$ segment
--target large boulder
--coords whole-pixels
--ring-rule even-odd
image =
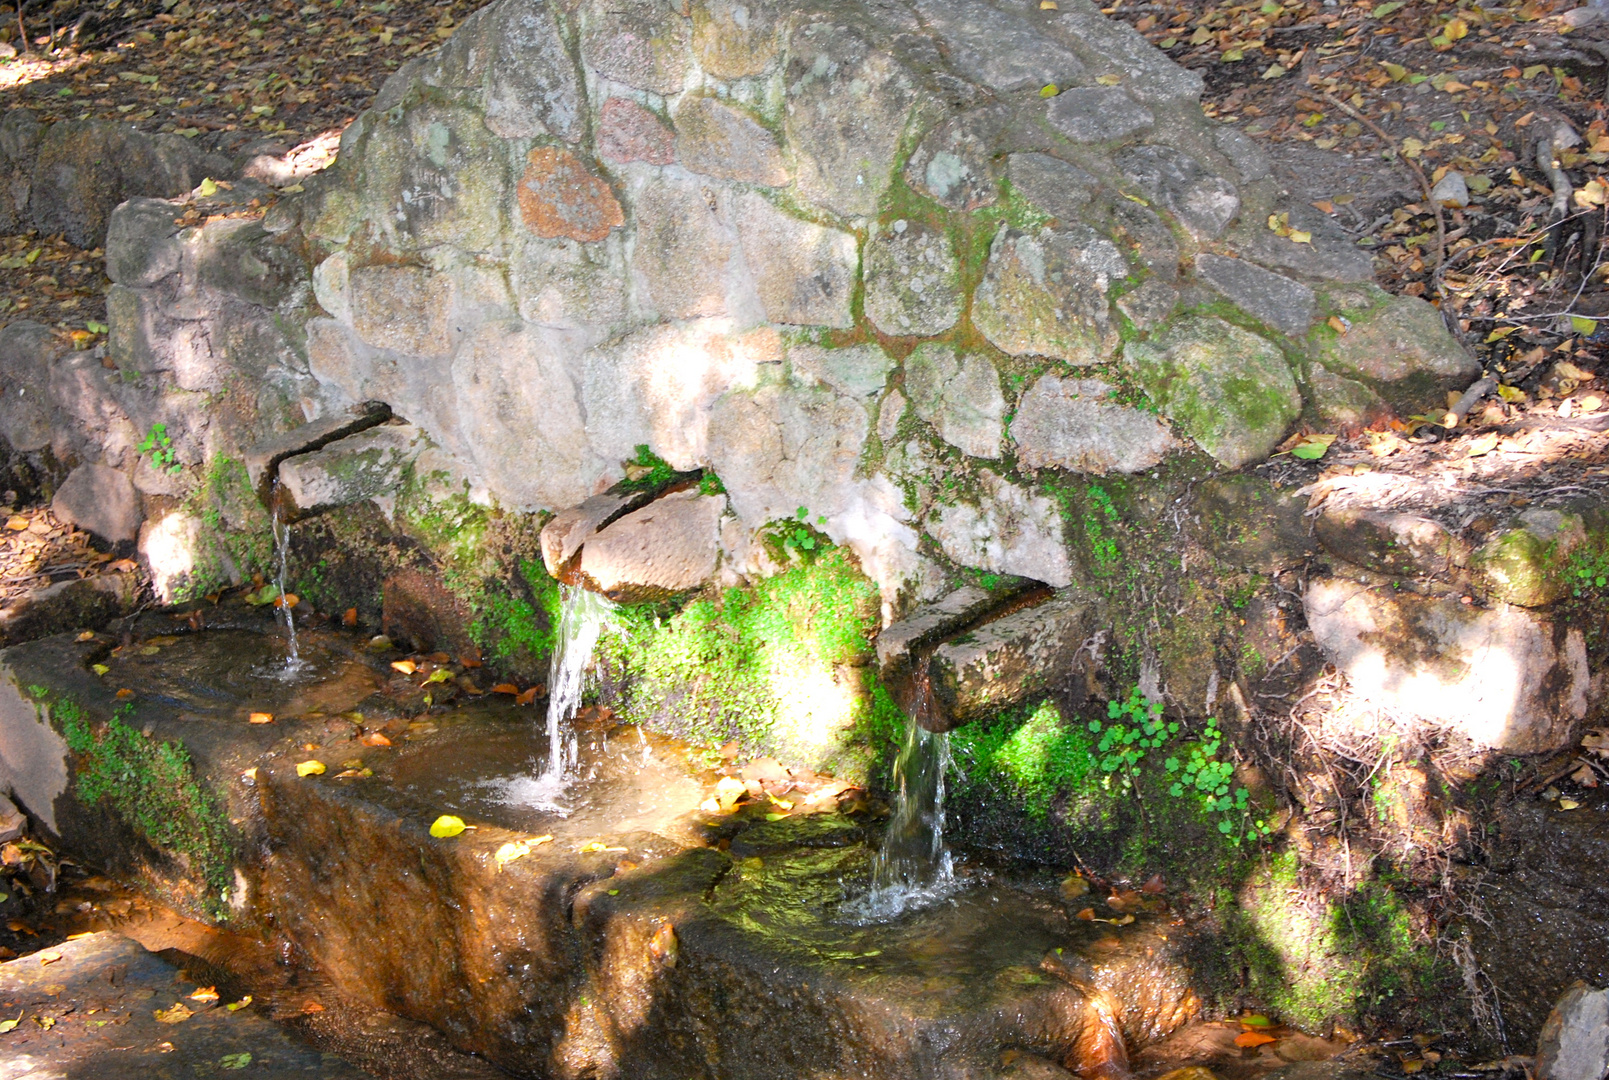
[[[1586,716],[1590,681],[1583,631],[1501,602],[1485,609],[1465,603],[1460,595],[1427,595],[1337,576],[1311,580],[1303,598],[1307,619],[1318,645],[1347,677],[1352,690],[1366,700],[1406,718],[1427,721],[1454,731],[1481,747],[1522,754],[1556,751],[1572,744],[1575,724]]]
[[[727,507],[724,496],[706,496],[693,489],[662,497],[647,506],[623,516],[591,537],[581,549],[580,572],[589,585],[615,601],[634,601],[667,597],[696,588],[714,576],[720,552],[720,520]]]

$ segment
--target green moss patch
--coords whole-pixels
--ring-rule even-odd
[[[841,548],[821,546],[811,552],[796,552],[794,568],[745,588],[699,598],[674,613],[647,607],[622,611],[619,626],[599,646],[622,716],[705,746],[736,740],[749,752],[768,753],[847,777],[866,778],[878,753],[896,741],[904,719],[872,675],[872,637],[878,625],[878,591]]]
[[[118,714],[100,726],[94,725],[85,710],[70,698],[60,697],[47,704],[76,760],[76,793],[82,804],[93,808],[102,804],[155,849],[183,860],[208,889],[202,905],[214,917],[226,916],[236,857],[236,842],[218,800],[196,779],[189,756],[182,744],[149,739],[125,724]]]

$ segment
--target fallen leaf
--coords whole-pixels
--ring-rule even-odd
[[[0,1020],[0,1034],[5,1034],[14,1030],[21,1023],[22,1017],[20,1013],[18,1018],[14,1020],[10,1019]]]
[[[182,1003],[178,1002],[170,1008],[165,1010],[156,1010],[153,1014],[157,1021],[166,1024],[175,1024],[183,1022],[191,1018],[195,1013]]]
[[[246,995],[238,1001],[225,1006],[226,1010],[231,1013],[236,1012],[247,1007],[252,1003],[252,999],[251,995]]]
[[[738,800],[747,793],[746,785],[741,781],[733,777],[722,777],[717,783],[715,793],[720,809],[727,811],[731,810]]]
[[[1290,452],[1293,457],[1303,460],[1317,460],[1323,457],[1337,438],[1336,434],[1308,434],[1303,437],[1301,441],[1291,448]]]
[[[359,741],[363,745],[374,747],[388,747],[392,745],[391,741],[387,736],[380,732],[371,732],[362,736]]]
[[[103,676],[109,673],[110,669],[107,665],[98,663],[92,665],[92,671],[99,676]]]
[[[203,179],[196,189],[196,193],[201,197],[205,198],[214,196],[219,189],[217,183],[209,177]]]
[[[1119,85],[1122,81],[1122,76],[1115,74],[1108,74],[1097,77],[1097,83],[1106,86],[1114,86]]]
[[[316,1000],[308,999],[304,1004],[302,1009],[303,1013],[308,1014],[316,1013],[325,1011],[325,1007]]]
[[[59,952],[52,951],[39,954],[39,963],[43,966],[60,961],[63,955]]]
[[[1238,1022],[1245,1028],[1250,1029],[1265,1028],[1269,1028],[1273,1026],[1273,1022],[1266,1016],[1258,1014],[1250,1014],[1238,1018]]]
[[[431,824],[429,831],[430,835],[437,838],[449,838],[457,836],[465,831],[466,825],[459,817],[452,815],[441,815]]]
[[[272,713],[264,712],[252,712],[249,717],[249,723],[254,724],[265,724],[272,723],[275,718]]]
[[[405,675],[411,675],[416,672],[418,665],[412,660],[405,659],[390,663],[392,669]]]
[[[1140,888],[1141,893],[1149,895],[1157,895],[1162,893],[1165,888],[1164,882],[1162,877],[1159,873],[1154,875],[1143,884]]]
[[[78,642],[85,642],[94,640],[96,636],[95,631],[83,631],[74,639]]]
[[[583,843],[577,850],[583,854],[605,852],[624,852],[629,849],[622,847],[612,847],[608,846],[602,841],[595,840]]]
[[[511,696],[517,696],[520,692],[515,684],[511,683],[500,683],[492,687],[490,693],[513,695]]]
[[[1499,433],[1492,431],[1470,440],[1467,447],[1466,456],[1472,458],[1486,455],[1496,448],[1500,439]]]
[[[515,700],[516,705],[523,706],[528,706],[532,704],[537,696],[542,687],[538,686],[532,686],[525,691],[518,694]]]
[[[187,997],[191,1000],[206,1003],[215,1002],[219,1000],[219,996],[214,985],[207,987],[199,987]]]
[[[356,627],[358,619],[357,608],[353,607],[346,610],[342,619],[343,625],[347,627]]]
[[[1251,1048],[1275,1042],[1276,1040],[1273,1036],[1260,1031],[1248,1030],[1242,1032],[1235,1037],[1234,1041],[1237,1046],[1244,1048]]]
[[[309,760],[297,764],[295,768],[299,777],[305,777],[321,775],[326,772],[326,766],[318,760]]]
[[[222,1069],[229,1070],[240,1070],[251,1064],[253,1057],[251,1053],[244,1051],[225,1055],[220,1058],[219,1064]]]
[[[649,952],[655,959],[664,963],[667,968],[675,968],[679,952],[679,943],[673,927],[670,923],[662,923],[656,930],[649,942]]]
[[[1064,878],[1060,886],[1061,895],[1068,900],[1076,899],[1089,893],[1091,886],[1088,880],[1079,874],[1073,873]]]
[[[1579,808],[1581,804],[1576,800],[1566,797],[1561,797],[1558,801],[1559,810],[1569,811]]]
[[[132,698],[135,696],[133,690],[126,688],[122,688],[117,691],[115,697],[120,700],[127,700]]]

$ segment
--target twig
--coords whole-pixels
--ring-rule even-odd
[[[1467,389],[1458,400],[1444,415],[1442,426],[1449,429],[1456,427],[1467,415],[1476,403],[1497,389],[1498,384],[1496,379],[1489,375],[1478,380]]]
[[[1433,197],[1431,184],[1420,166],[1412,159],[1402,154],[1397,142],[1388,135],[1363,113],[1326,91],[1325,99],[1367,127],[1378,139],[1397,152],[1400,159],[1410,167],[1419,182],[1423,196],[1434,212],[1437,232],[1437,261],[1433,269],[1437,295],[1441,294],[1439,271],[1446,258],[1446,231],[1444,217],[1440,206]]]

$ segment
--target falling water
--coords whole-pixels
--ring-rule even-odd
[[[895,807],[880,849],[873,859],[871,892],[845,909],[862,921],[878,921],[923,907],[952,893],[957,883],[951,854],[944,840],[946,777],[951,761],[948,733],[931,733],[922,722],[930,721],[936,706],[925,670],[914,681],[912,706],[906,724],[905,740],[895,765]]]
[[[287,596],[288,561],[291,525],[282,522],[276,508],[271,521],[271,527],[276,556],[276,571],[277,607],[283,613],[288,637],[287,655],[283,665],[277,668],[263,670],[258,674],[283,681],[294,681],[307,673],[313,666],[300,657],[292,605],[284,600]]]

